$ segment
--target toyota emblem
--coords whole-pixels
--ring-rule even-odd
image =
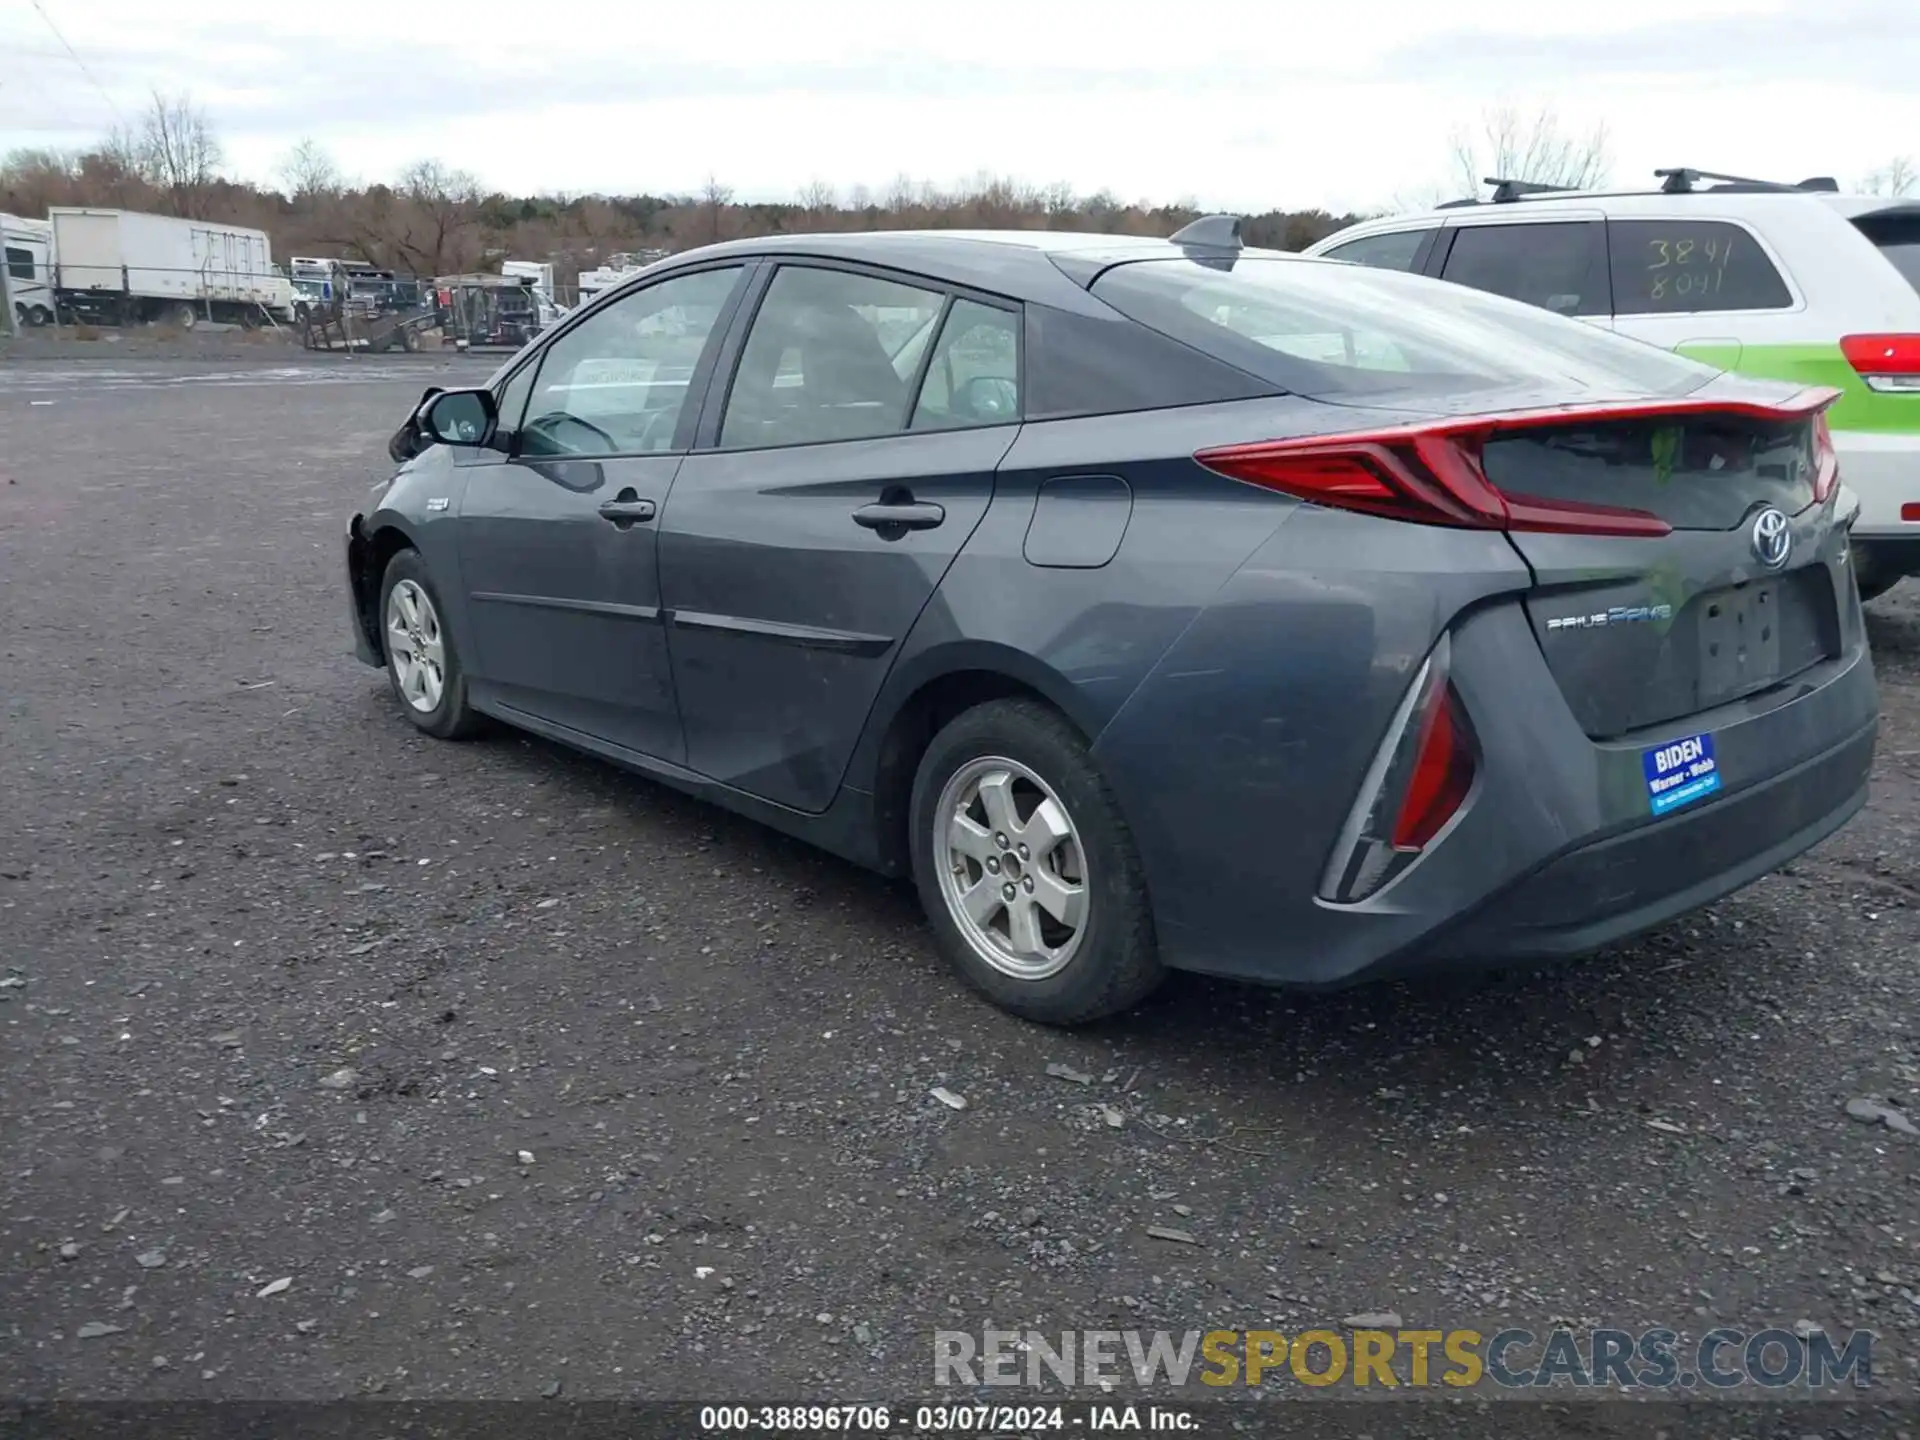
[[[1792,538],[1788,517],[1777,508],[1767,507],[1756,516],[1750,532],[1751,547],[1757,560],[1768,569],[1779,569],[1787,563],[1792,547]]]

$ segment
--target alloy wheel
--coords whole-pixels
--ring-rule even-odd
[[[1090,909],[1085,849],[1067,809],[1048,785],[1028,767],[1005,757],[980,757],[960,767],[944,786],[934,812],[934,843],[941,894],[959,931],[982,960],[1012,978],[1033,982],[1055,975],[1074,959],[1086,932]]]
[[[434,605],[424,589],[412,579],[401,578],[391,587],[386,608],[387,650],[400,694],[413,709],[427,715],[439,706],[446,684],[446,661],[443,634]]]

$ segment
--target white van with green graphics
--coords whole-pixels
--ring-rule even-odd
[[[1845,484],[1862,499],[1853,548],[1860,592],[1869,599],[1920,568],[1920,200],[1842,195],[1830,179],[1781,184],[1686,170],[1659,171],[1660,189],[1629,193],[1580,192],[1499,180],[1491,202],[1468,201],[1351,226],[1309,248],[1309,254],[1431,275],[1540,305],[1743,374],[1835,387],[1843,396],[1828,413]]]

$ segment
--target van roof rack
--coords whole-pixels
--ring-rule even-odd
[[[1549,193],[1570,193],[1579,187],[1509,178],[1483,177],[1482,183],[1495,187],[1490,201],[1497,204],[1511,203],[1525,196]]]
[[[1654,175],[1662,181],[1662,192],[1669,194],[1693,193],[1702,181],[1714,182],[1710,188],[1714,190],[1789,192],[1795,191],[1837,193],[1840,187],[1834,177],[1826,176],[1809,177],[1796,183],[1769,181],[1685,167],[1655,169]]]

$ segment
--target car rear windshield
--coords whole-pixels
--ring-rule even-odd
[[[1916,290],[1920,292],[1920,206],[1909,206],[1896,211],[1881,212],[1857,217],[1854,224],[1901,273]]]
[[[1133,262],[1106,271],[1091,292],[1132,319],[1291,392],[1312,397],[1472,391],[1543,383],[1575,393],[1669,397],[1690,393],[1714,377],[1715,371],[1670,353],[1531,306],[1430,279],[1374,269],[1273,256],[1210,262],[1187,258]]]

